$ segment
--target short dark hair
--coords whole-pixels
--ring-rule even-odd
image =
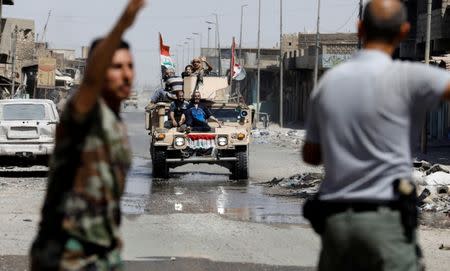
[[[391,15],[389,18],[380,18],[374,11],[372,7],[372,0],[366,4],[363,16],[363,21],[362,21],[365,31],[365,35],[366,41],[380,41],[392,43],[397,37],[400,32],[401,25],[407,21],[407,12],[406,8],[403,3],[400,3],[401,6],[399,10]]]
[[[92,42],[90,47],[89,50],[88,58],[90,57],[93,51],[100,43],[104,38],[97,38]],[[121,49],[125,49],[129,50],[130,48],[130,47],[129,43],[123,40],[121,40],[119,45],[117,49],[117,50]]]

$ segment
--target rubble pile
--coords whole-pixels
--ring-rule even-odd
[[[414,167],[413,178],[417,185],[419,204],[420,210],[427,212],[441,212],[446,213],[450,212],[450,171],[446,168],[438,164],[432,165],[425,161],[421,161],[417,162],[414,162]]]
[[[302,198],[308,198],[312,196],[317,193],[320,185],[324,177],[324,173],[300,173],[292,176],[288,178],[281,178],[279,179],[275,178],[270,181],[262,184],[269,186],[271,188],[277,191],[276,194],[280,194],[292,196],[298,196]]]
[[[413,181],[417,184],[418,200],[418,206],[422,211],[427,212],[450,213],[450,171],[444,166],[437,164],[433,165],[425,161],[414,162],[413,175]],[[291,196],[296,196],[302,198],[308,198],[317,193],[321,182],[324,177],[324,173],[308,173],[295,174],[288,178],[276,178],[262,184],[269,187],[268,193],[276,195]]]
[[[252,135],[254,143],[259,144],[273,144],[277,146],[284,147],[300,148],[303,144],[305,136],[305,130],[299,130],[287,129],[271,127],[270,129],[256,129],[252,131]]]

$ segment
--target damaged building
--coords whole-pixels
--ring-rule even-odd
[[[283,35],[282,47],[284,62],[284,101],[283,105],[284,111],[284,121],[287,123],[303,123],[306,118],[309,96],[314,86],[314,70],[315,62],[316,34],[306,33],[300,33],[296,34],[289,34]],[[319,76],[329,69],[349,59],[358,47],[358,39],[356,33],[332,33],[328,34],[319,34],[319,59],[318,64]]]
[[[0,59],[0,75],[2,82],[2,96],[6,95],[11,92],[11,89],[13,85],[16,91],[17,89],[24,78],[22,72],[22,68],[30,64],[34,57],[35,31],[35,25],[33,20],[20,19],[14,18],[3,18],[1,22]],[[14,79],[14,85],[12,82]]]
[[[430,44],[430,64],[446,69],[450,71],[450,0],[434,0],[432,3]],[[411,25],[411,31],[407,40],[401,43],[397,55],[401,59],[424,62],[425,56],[426,31],[427,21],[427,0],[403,0],[408,10],[408,19]],[[428,138],[434,140],[450,140],[450,112],[448,102],[442,102],[437,109],[429,113],[428,120]]]

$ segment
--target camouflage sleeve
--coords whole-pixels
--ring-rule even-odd
[[[62,115],[61,120],[56,129],[56,139],[54,152],[50,161],[50,169],[48,179],[48,184],[47,191],[42,212],[42,220],[40,226],[41,230],[45,230],[51,234],[60,231],[61,223],[64,215],[63,200],[67,192],[72,189],[75,174],[77,166],[80,162],[80,158],[85,138],[93,124],[97,122],[96,120],[99,113],[99,105],[97,104],[92,111],[87,114],[81,119],[73,114],[72,103],[69,103]]]

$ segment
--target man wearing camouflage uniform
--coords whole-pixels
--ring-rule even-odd
[[[31,270],[123,270],[120,253],[122,245],[119,229],[121,215],[120,208],[120,200],[125,184],[125,178],[131,162],[131,156],[125,126],[119,116],[121,102],[129,96],[134,76],[133,63],[128,44],[121,40],[124,33],[133,23],[138,12],[144,5],[145,0],[130,0],[122,16],[108,36],[93,43],[84,80],[78,91],[68,103],[61,117],[61,121],[57,128],[55,150],[51,161],[48,188],[42,212],[42,218],[36,239],[33,243],[31,251]]]

